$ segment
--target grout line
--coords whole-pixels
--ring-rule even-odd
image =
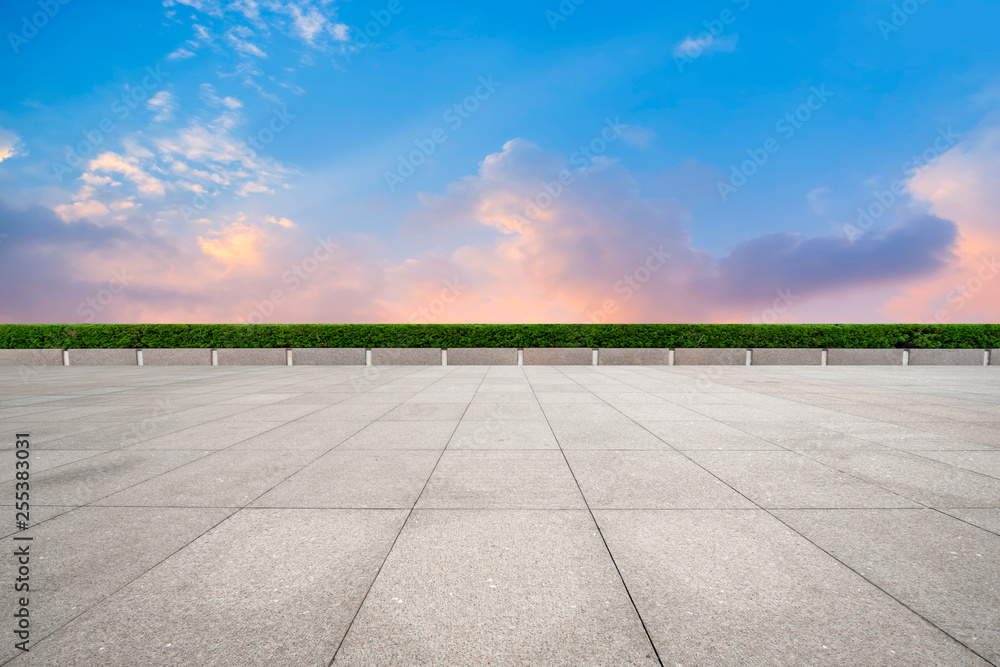
[[[950,639],[975,655],[986,661],[985,657],[931,620],[844,561],[818,544],[774,513],[777,509],[765,507],[742,492],[697,461],[686,453],[686,450],[673,449],[736,493],[752,503],[755,507],[771,516],[792,531],[850,571],[900,605],[936,629]],[[892,494],[911,501],[924,507],[912,508],[899,508],[904,509],[933,510],[950,517],[951,516],[940,510],[886,488],[879,484],[868,481],[821,461],[817,461],[805,452],[793,452],[803,457],[831,468],[851,477],[880,488]],[[616,407],[604,401],[608,405],[619,412],[633,423],[670,446],[665,440],[623,413]],[[771,444],[777,444],[770,440]],[[744,390],[756,393],[751,390]]]
[[[249,506],[268,493],[279,485],[283,483],[302,470],[343,443],[346,439],[324,452],[323,452],[267,489],[243,505],[235,508],[221,508],[224,509],[233,509],[235,510],[197,536],[168,555],[129,581],[99,600],[94,602],[84,609],[78,614],[39,639],[35,640],[33,645],[45,640],[81,616],[118,593],[123,589],[147,574],[170,558],[189,546],[212,530],[239,513],[248,509],[256,509]],[[70,512],[85,507],[110,507],[106,505],[97,505],[96,503],[129,489],[175,471],[188,465],[201,461],[205,458],[229,449],[251,438],[268,433],[287,424],[282,424],[266,431],[254,435],[239,441],[222,449],[206,451],[205,455],[197,458],[189,462],[181,464],[171,469],[158,474],[148,479],[141,481],[119,490],[104,495],[96,500],[74,507]],[[415,373],[419,368],[410,373],[400,377],[406,377]],[[359,432],[368,426],[361,426],[355,433]],[[302,419],[301,417],[288,423],[288,424],[296,422]],[[360,393],[365,393],[375,388],[373,387]],[[206,509],[204,508],[192,507],[187,509]],[[58,516],[70,513],[65,512]],[[112,451],[123,451],[121,449]]]
[[[657,647],[643,618],[619,566],[616,561],[587,498],[568,459],[559,439],[552,428],[547,414],[542,410],[546,422],[559,448],[560,453],[573,479],[600,538],[617,573],[630,602],[645,633],[659,665],[663,667],[664,664]],[[529,378],[528,381],[529,386],[537,402],[537,395]],[[568,377],[562,369],[553,367]],[[592,391],[584,387],[590,394],[595,395]],[[576,379],[570,378],[582,387]]]
[[[355,612],[329,662],[328,667],[333,665],[337,655],[341,649],[371,592],[387,561],[415,510],[417,504],[423,495],[443,456],[455,434],[471,403],[466,405],[462,415],[457,422],[445,446],[441,451],[420,492],[416,497],[389,548],[385,556]],[[484,374],[477,388],[477,393],[485,380],[486,374]]]

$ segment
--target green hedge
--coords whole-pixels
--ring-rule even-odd
[[[0,324],[0,349],[58,348],[349,347],[661,347],[814,347],[837,348],[1000,348],[1000,324],[891,325],[679,324],[568,324],[493,325],[479,324],[275,324],[247,325],[206,324],[76,324],[38,325]]]

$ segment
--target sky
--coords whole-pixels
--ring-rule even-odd
[[[1000,5],[982,0],[842,1],[791,5],[751,0],[674,3],[586,0],[486,3],[403,0],[135,0],[8,0],[0,6],[0,322],[412,323],[493,322],[997,322],[1000,314],[1000,42],[995,35]]]

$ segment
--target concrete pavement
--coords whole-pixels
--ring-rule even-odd
[[[11,555],[30,535],[30,653],[14,648],[17,562],[9,555],[0,569],[0,611],[6,619],[0,661],[15,665],[439,665],[445,664],[678,665],[754,664],[1000,665],[1000,371],[994,367],[744,367],[580,366],[308,367],[73,367],[0,368],[0,410],[5,452],[0,470],[5,552]],[[30,529],[15,533],[15,433],[30,433]]]

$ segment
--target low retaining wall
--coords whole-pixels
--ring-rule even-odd
[[[138,364],[136,349],[71,349],[67,351],[68,365],[73,366],[134,366]]]
[[[442,365],[443,356],[440,348],[371,348],[371,365],[375,366],[388,365]]]
[[[901,366],[904,362],[904,350],[898,349],[830,349],[828,352],[827,365],[892,365]]]
[[[221,348],[216,350],[217,360],[217,365],[222,366],[282,366],[287,365],[287,351],[283,348]]]
[[[292,365],[355,365],[364,366],[366,362],[366,348],[292,348]]]
[[[193,365],[212,365],[212,350],[204,348],[163,348],[161,349],[142,349],[142,365],[147,366],[170,366]]]
[[[460,365],[594,365],[596,351],[597,363],[603,366],[629,365],[828,366],[1000,366],[1000,350],[968,349],[868,349],[756,348],[749,350],[750,361],[747,365],[748,350],[744,348],[544,348],[453,348],[443,351],[439,348],[175,348],[171,349],[0,349],[0,366],[172,366],[195,365],[242,366],[327,365],[360,366],[415,365],[419,366]]]
[[[914,349],[909,352],[909,365],[945,365],[980,366],[984,365],[984,350],[964,349]]]
[[[598,365],[670,365],[670,348],[601,348],[598,352]]]
[[[523,348],[523,365],[593,365],[593,348]]]
[[[787,366],[810,365],[822,365],[823,355],[823,350],[819,348],[753,348],[751,355],[751,365],[774,365]]]
[[[63,350],[59,349],[5,349],[0,351],[0,366],[59,366],[63,365]]]
[[[514,348],[448,348],[447,353],[447,365],[518,365],[518,350]]]
[[[747,352],[746,348],[676,348],[674,359],[674,365],[737,365],[741,366],[746,365]]]

